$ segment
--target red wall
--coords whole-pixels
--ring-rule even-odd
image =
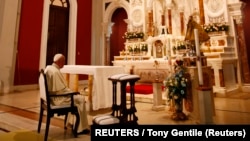
[[[24,0],[22,1],[21,14],[20,21],[19,34],[18,45],[17,50],[15,74],[14,85],[18,85],[33,84],[38,82],[38,75],[40,51],[41,33],[42,21],[43,1],[41,0]]]
[[[76,65],[90,65],[91,63],[91,25],[92,7],[92,1],[90,0],[78,0],[77,24],[76,51]],[[87,76],[85,75],[80,75],[79,80],[87,79]]]
[[[43,4],[43,0],[23,0],[22,3],[20,22],[18,43],[16,61],[14,85],[20,85],[37,84],[38,82],[40,54],[41,32],[42,26]],[[91,0],[78,0],[77,34],[76,45],[76,64],[90,64],[91,56]]]
[[[77,21],[77,33],[76,50],[77,50],[76,55],[76,64],[90,65],[91,61],[91,25],[92,3],[91,5],[92,1],[90,0],[78,0],[78,4]]]

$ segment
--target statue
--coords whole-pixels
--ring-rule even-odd
[[[192,16],[190,16],[189,19],[187,26],[186,36],[185,37],[185,41],[191,41],[189,42],[194,43],[195,39],[194,34],[194,29],[198,29],[199,35],[199,40],[200,42],[204,42],[210,39],[210,38],[206,32],[204,30],[201,25],[200,25],[194,20]]]

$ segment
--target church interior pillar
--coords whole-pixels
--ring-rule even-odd
[[[148,36],[154,36],[154,31],[153,18],[153,13],[151,9],[148,13]]]
[[[110,65],[110,60],[109,62],[110,58],[110,37],[106,36],[105,43],[105,52],[104,56],[105,60],[105,65]]]
[[[219,69],[219,77],[220,83],[220,87],[225,87],[224,76],[223,69]]]
[[[180,25],[181,35],[184,36],[185,35],[184,26],[184,12],[182,10],[180,13]]]
[[[203,0],[199,0],[199,6],[200,20],[200,24],[203,25],[205,24],[205,20],[204,11]]]
[[[236,29],[236,33],[238,37],[239,41],[238,39],[238,47],[239,59],[241,64],[240,65],[240,69],[242,77],[241,78],[244,84],[245,83],[250,83],[250,75],[249,70],[250,70],[249,66],[247,51],[247,47],[245,43],[244,28],[243,30],[242,16],[234,16],[233,19],[234,17],[234,22]]]
[[[168,28],[169,34],[172,34],[172,16],[171,9],[168,9]]]
[[[161,16],[161,22],[162,26],[165,26],[165,17],[163,13]]]

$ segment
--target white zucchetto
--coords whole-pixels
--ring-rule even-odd
[[[56,54],[54,57],[53,61],[56,62],[57,61],[62,57],[64,56],[61,54]]]

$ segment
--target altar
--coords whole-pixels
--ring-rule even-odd
[[[75,75],[77,75],[76,76],[73,83],[75,86],[75,90],[78,90],[78,75],[88,75],[89,79],[88,81],[89,87],[89,96],[88,94],[90,105],[90,110],[96,110],[104,108],[110,108],[112,105],[112,84],[109,80],[108,82],[108,77],[112,75],[124,73],[125,72],[123,67],[119,66],[99,66],[79,65],[64,65],[64,66],[61,70],[62,73],[68,74],[67,80],[70,80],[69,77]]]
[[[142,83],[152,83],[155,79],[159,79],[159,81],[163,81],[168,75],[170,71],[171,68],[170,67],[168,60],[160,59],[152,59],[148,60],[119,60],[113,61],[113,65],[116,66],[120,66],[124,67],[124,69],[125,73],[134,74],[135,74],[139,75],[141,79],[137,82]],[[157,67],[156,65],[157,62]]]
[[[170,75],[172,67],[167,59],[152,59],[152,58],[149,60],[126,60],[120,61],[122,60],[113,61],[113,65],[116,66],[120,66],[124,67],[125,74],[126,73],[132,73],[140,76],[141,77],[140,81],[137,82],[139,83],[149,83],[153,85],[153,83],[156,78],[160,81],[162,81],[166,79],[168,75]],[[199,87],[198,76],[198,70],[197,66],[196,66],[192,64],[192,66],[187,60],[186,62],[185,62],[187,66],[187,71],[190,75],[191,88],[188,91],[189,95],[187,99],[184,103],[184,113],[186,114],[193,119],[197,121],[197,123],[200,122],[200,113],[199,96],[197,88]],[[212,87],[213,83],[213,71],[211,67],[206,65],[206,62],[204,62],[202,67],[203,73],[204,82],[204,86],[213,88]],[[212,101],[212,105],[210,105],[213,113],[214,113],[214,103],[213,99],[214,95],[212,90],[210,94]],[[188,58],[183,57],[186,61]],[[156,66],[155,62],[157,62],[158,66]],[[173,63],[174,59],[171,62]]]

